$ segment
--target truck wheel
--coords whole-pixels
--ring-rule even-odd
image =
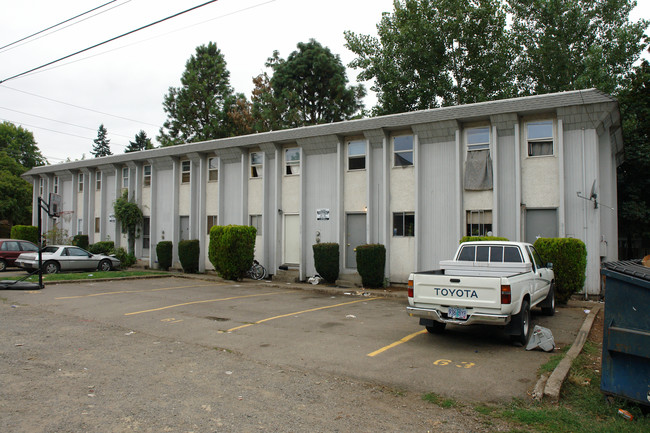
[[[513,319],[517,321],[518,330],[519,330],[518,334],[509,336],[514,343],[522,345],[520,346],[525,346],[528,340],[530,329],[530,317],[531,319],[529,302],[526,298],[522,303],[520,313],[516,315]]]
[[[446,325],[446,323],[444,323],[433,321],[431,325],[427,325],[426,328],[429,333],[434,334],[440,334],[444,332]]]
[[[552,283],[547,296],[543,302],[542,300],[541,309],[543,314],[549,316],[553,316],[555,312],[555,285],[553,281]]]

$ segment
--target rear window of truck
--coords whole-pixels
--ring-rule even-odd
[[[472,261],[498,263],[522,263],[523,261],[519,248],[515,246],[498,246],[482,245],[478,246],[473,245],[462,247],[457,259],[459,261]]]

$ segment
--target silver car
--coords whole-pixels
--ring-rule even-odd
[[[56,273],[62,271],[72,271],[93,270],[108,271],[120,267],[120,261],[114,256],[109,256],[102,254],[93,254],[81,248],[74,246],[60,245],[62,246],[52,245],[43,248],[42,253],[43,272],[50,274]],[[23,253],[15,260],[15,265],[28,271],[34,270],[38,269],[38,252],[32,252],[28,253]]]

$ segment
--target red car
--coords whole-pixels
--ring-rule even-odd
[[[26,252],[38,252],[38,247],[30,241],[11,239],[0,239],[0,272],[5,271],[10,266],[14,266],[14,262],[21,253]]]

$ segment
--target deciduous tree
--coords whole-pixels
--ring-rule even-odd
[[[2,122],[0,125],[0,150],[5,151],[9,157],[13,158],[17,162],[25,168],[28,169],[38,166],[45,165],[46,161],[37,146],[32,132],[8,122]]]
[[[16,224],[30,224],[31,220],[32,188],[31,184],[19,176],[27,170],[24,167],[4,150],[0,150],[0,220],[8,220],[11,225]]]

